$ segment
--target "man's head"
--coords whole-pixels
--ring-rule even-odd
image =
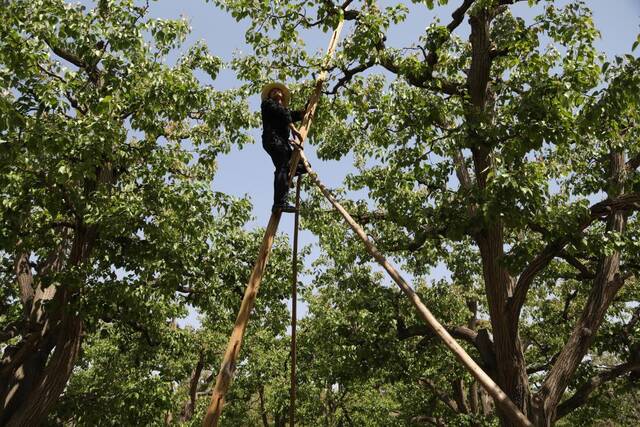
[[[279,88],[277,87],[272,89],[269,93],[269,98],[281,104],[283,103],[284,96],[283,91]]]
[[[290,96],[290,91],[284,84],[275,82],[265,85],[262,90],[261,97],[262,101],[268,99],[272,99],[277,102],[285,106],[289,106]]]

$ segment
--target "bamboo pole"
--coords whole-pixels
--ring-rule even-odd
[[[363,242],[368,253],[382,266],[410,300],[419,315],[453,353],[464,366],[478,381],[484,387],[504,413],[515,423],[522,426],[533,426],[529,420],[500,388],[466,352],[438,321],[423,303],[417,294],[399,273],[386,259],[368,237],[362,228],[335,198],[322,182],[313,170],[301,150],[297,150],[300,159],[304,164],[311,178],[327,199],[342,216],[351,228]]]
[[[203,426],[217,426],[220,418],[224,403],[224,398],[235,374],[237,360],[251,311],[254,305],[271,250],[282,212],[277,210],[271,216],[260,248],[259,255],[248,282],[230,339],[217,377],[210,404],[205,415]]]
[[[322,71],[316,79],[316,85],[313,93],[309,101],[309,105],[303,118],[302,123],[298,130],[301,134],[300,147],[302,147],[310,129],[312,119],[315,113],[322,91],[323,86],[327,79],[328,75],[328,67],[331,59],[337,47],[337,43],[345,21],[341,20],[334,31],[328,47],[324,62],[322,65]],[[291,158],[290,164],[289,183],[290,185],[300,159],[300,155],[299,150],[295,150]]]
[[[254,305],[270,253],[282,212],[278,210],[271,215],[260,249],[256,263],[252,271],[225,353],[212,394],[211,400],[206,412],[203,422],[203,427],[213,427],[218,426],[224,403],[224,397],[230,386],[236,370],[236,364],[251,311]],[[302,136],[300,144],[304,142],[312,121],[321,93],[323,85],[327,78],[328,73],[324,71],[317,77],[315,89],[304,116],[302,124],[299,130]],[[336,48],[339,37],[344,24],[342,19],[332,34],[322,69],[326,69]],[[292,168],[290,172],[289,184],[293,178],[300,156],[294,153],[291,162]]]

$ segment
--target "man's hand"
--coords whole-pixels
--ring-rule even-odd
[[[290,129],[294,137],[294,140],[296,143],[297,144],[301,143],[302,139],[302,136],[298,130],[291,124],[289,125]]]
[[[294,147],[299,149],[302,150],[302,143],[301,136],[299,133],[294,139],[290,140],[290,142]]]

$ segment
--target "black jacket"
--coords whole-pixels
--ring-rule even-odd
[[[292,111],[286,107],[282,106],[272,99],[268,98],[261,103],[261,113],[263,125],[263,132],[262,136],[263,142],[267,142],[272,141],[277,138],[285,141],[289,141],[290,135],[289,124],[296,122],[301,121],[305,111]]]

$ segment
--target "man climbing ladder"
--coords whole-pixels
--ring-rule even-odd
[[[322,183],[310,166],[301,149],[308,130],[328,72],[324,70],[317,78],[315,91],[311,98],[300,129],[300,148],[295,150],[290,162],[289,181],[294,177],[299,161],[303,161],[307,171],[316,185],[362,241],[368,253],[382,266],[410,300],[419,315],[493,398],[497,406],[515,425],[528,426],[533,425],[527,418],[500,388],[480,367],[451,336],[436,319],[405,280],[385,258],[368,238],[364,231],[338,202]],[[235,374],[236,364],[251,310],[252,310],[267,263],[282,211],[277,209],[272,214],[263,239],[255,266],[252,271],[230,339],[218,374],[210,403],[203,422],[204,427],[217,426],[223,409],[225,395]],[[340,21],[332,36],[329,46],[323,70],[327,69],[328,62],[335,50],[344,21]]]
[[[292,123],[302,121],[305,111],[291,111],[288,107],[290,100],[290,91],[283,83],[271,83],[264,86],[262,93],[261,114],[263,126],[262,141],[263,147],[270,156],[275,167],[274,178],[274,200],[272,211],[293,212],[295,208],[288,203],[287,198],[289,189],[288,177],[291,155],[293,151],[293,147],[289,139],[291,132],[297,140],[301,140],[301,135]],[[299,162],[296,171],[296,176],[305,173],[304,165]]]

